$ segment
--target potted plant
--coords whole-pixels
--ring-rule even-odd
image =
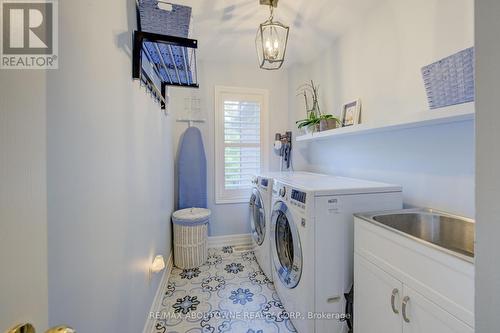
[[[304,119],[296,121],[296,122],[298,129],[303,129],[307,133],[308,133],[321,130],[320,129],[320,123],[321,119],[313,112],[308,112],[308,117]]]
[[[330,114],[321,114],[319,118],[320,118],[319,127],[321,128],[318,130],[323,131],[337,128],[340,123],[340,120],[336,117]]]
[[[311,79],[311,83],[306,83],[299,87],[297,96],[303,96],[304,98],[307,118],[296,121],[296,123],[299,129],[304,129],[306,133],[331,129],[336,128],[340,122],[338,118],[330,114],[322,114],[319,105],[319,96],[318,92],[319,86],[314,85],[314,83]],[[309,110],[309,101],[312,100],[312,106]]]

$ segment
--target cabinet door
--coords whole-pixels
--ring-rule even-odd
[[[355,254],[354,263],[354,332],[359,333],[372,333],[376,332],[393,333],[402,333],[402,326],[401,309],[402,283],[381,269],[357,254]]]
[[[420,294],[409,287],[405,285],[404,289],[401,315],[407,320],[403,320],[403,333],[471,333],[475,330]]]

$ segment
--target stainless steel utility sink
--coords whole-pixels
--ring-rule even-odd
[[[358,214],[357,216],[371,222],[373,222],[421,241],[429,243],[434,245],[468,261],[472,261],[474,257],[475,224],[473,220],[463,217],[453,215],[429,209],[403,209],[405,210],[366,214]]]

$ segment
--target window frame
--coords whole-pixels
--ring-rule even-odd
[[[269,97],[269,91],[265,89],[238,87],[234,87],[215,85],[215,113],[215,185],[215,204],[243,203],[248,202],[251,193],[251,189],[229,190],[225,189],[225,158],[224,153],[225,149],[224,122],[224,101],[226,96],[238,96],[237,100],[255,101],[260,102],[261,107],[260,114],[260,168],[261,172],[268,170],[268,119]]]

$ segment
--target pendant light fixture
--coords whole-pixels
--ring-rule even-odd
[[[268,5],[270,9],[270,17],[264,22],[260,24],[256,34],[255,43],[260,68],[268,70],[275,70],[280,69],[284,61],[288,38],[289,27],[278,21],[273,21],[273,11],[277,6],[279,0],[260,0],[260,5]]]

